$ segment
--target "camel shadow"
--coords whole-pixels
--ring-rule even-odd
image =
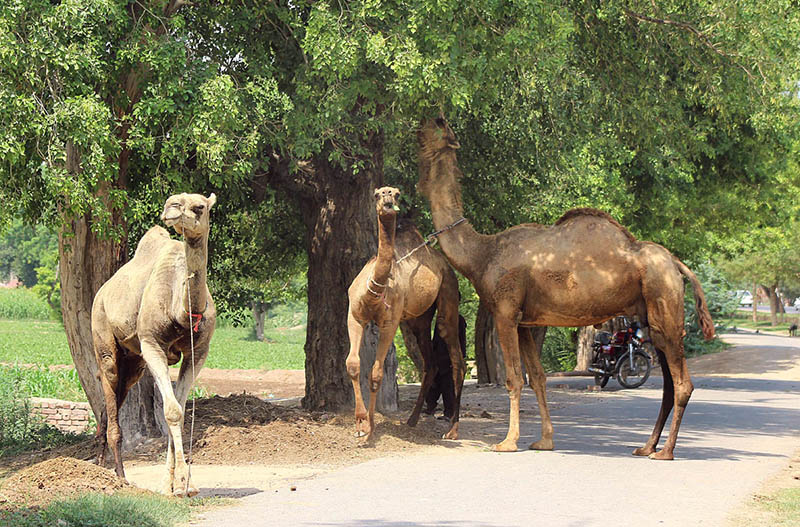
[[[411,521],[376,519],[368,519],[348,520],[340,522],[304,522],[303,525],[326,526],[334,527],[338,526],[359,527],[450,527],[504,527],[508,524],[502,523],[488,523],[484,521],[476,522],[460,520],[456,521],[439,520],[433,521]]]
[[[244,487],[240,488],[230,487],[223,487],[219,488],[199,488],[198,498],[230,498],[237,499],[265,492],[263,491],[265,490],[252,487]]]

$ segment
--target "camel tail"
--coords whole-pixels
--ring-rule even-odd
[[[702,287],[695,274],[682,262],[673,255],[673,259],[680,273],[688,279],[691,283],[693,288],[699,324],[703,333],[705,340],[710,340],[714,338],[715,334],[714,324],[710,314]]]

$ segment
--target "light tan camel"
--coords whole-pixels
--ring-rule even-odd
[[[618,315],[637,315],[644,326],[649,325],[650,335],[661,361],[664,379],[662,405],[652,434],[644,446],[635,450],[634,455],[648,455],[657,459],[671,459],[683,413],[693,390],[683,351],[684,318],[682,274],[692,282],[701,326],[705,337],[713,338],[714,329],[699,282],[689,269],[662,246],[650,242],[638,241],[623,227],[604,212],[592,209],[577,209],[568,212],[552,226],[523,224],[494,235],[477,234],[466,220],[439,236],[442,249],[452,265],[470,280],[494,317],[507,372],[507,387],[510,399],[510,417],[507,437],[493,448],[497,451],[516,451],[519,434],[519,403],[522,384],[520,352],[530,375],[530,383],[536,393],[542,421],[542,438],[529,446],[533,449],[553,449],[553,431],[545,397],[545,376],[537,347],[528,328],[546,326],[585,326],[598,324]],[[440,230],[464,218],[456,152],[460,145],[443,117],[423,123],[418,133],[420,179],[417,187],[430,202],[434,226]],[[666,420],[674,405],[678,405],[663,450],[655,451]]]
[[[456,404],[449,431],[443,437],[456,440],[458,434],[459,407],[465,367],[458,339],[458,307],[459,297],[457,278],[445,259],[439,252],[422,245],[424,240],[410,221],[397,222],[397,201],[401,193],[391,186],[375,190],[379,239],[377,256],[369,261],[353,281],[348,290],[349,301],[348,324],[350,351],[346,361],[348,373],[352,381],[355,397],[356,434],[371,439],[374,432],[374,415],[377,392],[382,381],[384,362],[400,322],[407,321],[418,341],[423,359],[423,379],[417,401],[408,422],[410,426],[416,426],[426,393],[437,372],[432,359],[431,324],[435,310],[441,336],[447,344],[453,367],[454,385],[456,389]],[[370,378],[370,401],[368,414],[364,404],[359,383],[360,363],[359,352],[365,327],[371,320],[379,328],[379,342]]]
[[[107,440],[113,453],[118,477],[125,478],[120,449],[122,438],[118,421],[118,412],[129,390],[140,378],[146,366],[150,370],[163,400],[164,414],[168,427],[167,473],[163,487],[163,493],[180,496],[197,494],[197,489],[190,483],[188,468],[184,458],[182,435],[185,405],[190,389],[206,358],[216,319],[215,306],[206,284],[209,213],[216,200],[214,193],[207,198],[198,194],[178,194],[168,198],[161,216],[162,221],[184,237],[184,241],[172,240],[164,228],[154,225],[140,240],[133,258],[111,277],[98,291],[92,308],[92,330],[99,375],[105,397],[105,413],[99,421],[97,434],[99,441],[98,463],[103,464]],[[175,392],[170,381],[168,367],[183,359]],[[194,346],[194,365],[192,361],[191,347],[192,339]]]

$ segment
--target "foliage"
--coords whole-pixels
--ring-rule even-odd
[[[46,302],[31,289],[23,288],[17,288],[13,289],[0,289],[0,319],[11,319],[15,320],[34,319],[43,321],[53,318],[53,314]],[[0,336],[0,348],[4,337]]]
[[[546,372],[569,371],[574,370],[577,363],[576,346],[576,329],[564,327],[550,327],[547,331],[542,351],[541,362]]]
[[[0,366],[0,380],[7,382],[17,382],[29,397],[55,398],[72,401],[86,401],[86,396],[82,388],[75,370],[71,368],[57,369],[50,369],[44,366],[25,367],[16,365],[17,366]]]
[[[39,281],[40,268],[45,267],[44,273],[51,272],[54,277],[57,265],[58,245],[57,237],[44,225],[31,226],[24,223],[18,217],[9,226],[0,237],[0,279],[5,279],[13,272],[22,282],[27,287],[35,287]]]
[[[0,520],[10,527],[43,527],[62,524],[66,527],[81,526],[126,527],[170,527],[186,523],[189,519],[194,500],[174,500],[152,493],[127,493],[121,492],[113,495],[107,495],[96,493],[88,494],[72,499],[55,502],[42,509],[0,512]]]
[[[693,271],[700,282],[704,292],[707,306],[716,327],[720,329],[729,324],[738,307],[739,300],[733,293],[734,287],[727,279],[721,270],[710,263],[706,262],[693,267]],[[724,350],[724,344],[718,339],[706,343],[699,325],[693,291],[691,285],[687,284],[684,296],[684,314],[686,335],[684,341],[685,348],[688,352],[697,354]]]
[[[12,369],[0,367],[0,457],[11,455],[24,451],[69,444],[85,439],[86,435],[66,434],[44,423],[39,417],[32,415],[29,399],[34,393],[24,370],[18,368]]]

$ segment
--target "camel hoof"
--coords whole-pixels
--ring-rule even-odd
[[[549,451],[554,449],[552,438],[548,440],[542,439],[541,440],[531,443],[529,447],[530,450],[545,450]]]
[[[645,446],[645,447],[636,448],[632,453],[635,456],[648,456],[652,455],[655,451],[655,449],[654,448]]]
[[[674,458],[672,452],[666,452],[663,448],[662,450],[654,453],[649,454],[649,459],[658,460],[673,460]]]
[[[363,437],[367,435],[367,432],[365,432],[361,430],[357,430],[355,433],[355,437],[359,437],[357,438]]]
[[[416,416],[411,416],[407,421],[407,426],[412,427],[412,428],[416,426],[418,422],[419,417],[418,415]]]
[[[495,452],[517,452],[517,445],[515,441],[504,440],[504,441],[498,444],[493,445],[492,450]]]
[[[458,432],[456,431],[451,430],[444,434],[443,433],[442,439],[453,440],[457,440],[458,438]]]
[[[172,495],[177,498],[185,498],[192,497],[198,494],[199,490],[190,484],[188,490],[184,487],[173,492]]]

